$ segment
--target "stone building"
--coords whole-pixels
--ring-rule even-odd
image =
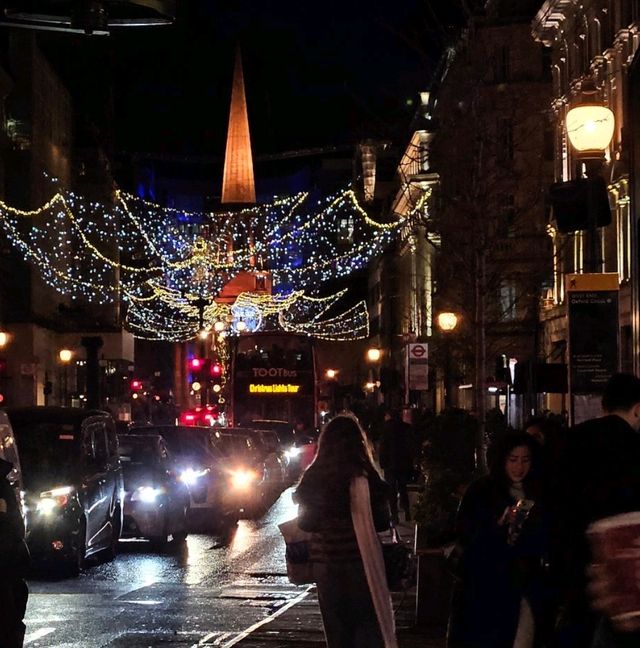
[[[435,129],[430,155],[432,168],[439,174],[440,180],[429,226],[442,241],[434,273],[434,311],[454,311],[460,322],[446,340],[436,329],[434,336],[435,359],[442,368],[449,356],[453,386],[453,404],[476,411],[482,419],[487,408],[499,407],[514,425],[520,425],[526,408],[522,397],[514,394],[511,386],[515,365],[536,359],[538,343],[538,313],[541,295],[550,283],[551,247],[545,231],[545,192],[551,180],[552,153],[545,118],[551,87],[546,48],[531,39],[530,22],[535,12],[534,2],[485,2],[469,21],[460,38],[448,52],[443,76],[437,89],[433,114]]]
[[[621,370],[637,372],[640,366],[638,353],[640,333],[638,302],[638,240],[635,204],[638,194],[637,178],[640,140],[637,117],[640,106],[640,59],[638,55],[640,40],[640,2],[636,0],[588,0],[578,3],[571,0],[546,0],[533,20],[533,35],[537,41],[550,49],[553,81],[551,101],[548,106],[553,132],[554,175],[557,182],[578,178],[582,172],[581,164],[569,143],[566,131],[566,116],[571,107],[581,101],[584,89],[595,90],[595,99],[610,108],[615,116],[615,130],[600,173],[607,183],[612,213],[612,223],[598,228],[595,247],[589,247],[587,231],[560,234],[553,219],[548,230],[553,243],[553,281],[542,312],[543,334],[541,349],[546,358],[555,362],[567,362],[567,334],[565,275],[588,271],[618,273],[620,292],[619,330]],[[566,401],[548,396],[546,406],[557,411],[568,408]],[[588,258],[591,248],[595,251],[596,259]]]

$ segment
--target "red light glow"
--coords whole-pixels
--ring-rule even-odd
[[[199,358],[195,358],[191,359],[190,364],[191,368],[195,370],[200,369],[202,365],[202,360]]]

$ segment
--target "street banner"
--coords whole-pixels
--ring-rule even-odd
[[[619,283],[617,273],[568,274],[566,283],[569,337],[569,388],[572,399],[573,423],[576,424],[593,413],[592,399],[597,401],[611,375],[618,371],[619,361]]]
[[[412,343],[407,345],[407,355],[408,377],[409,389],[419,391],[428,389],[428,345],[425,343]]]

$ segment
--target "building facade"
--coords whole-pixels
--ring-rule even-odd
[[[550,49],[553,81],[551,100],[548,107],[553,131],[554,176],[557,183],[579,178],[582,170],[580,161],[571,147],[566,132],[566,116],[572,106],[580,102],[585,90],[595,91],[595,100],[609,107],[615,115],[615,130],[600,173],[607,183],[613,222],[597,229],[596,258],[589,260],[588,232],[560,233],[554,219],[549,223],[549,234],[553,244],[553,282],[542,313],[543,330],[542,353],[552,362],[567,362],[567,330],[565,280],[567,274],[590,271],[618,273],[620,291],[619,331],[620,349],[620,368],[625,371],[639,371],[638,271],[636,202],[640,135],[637,116],[640,105],[640,58],[637,51],[640,40],[640,2],[636,0],[588,0],[578,3],[571,0],[547,0],[539,10],[533,22],[533,38]],[[564,401],[548,396],[545,406],[556,411],[568,407]]]
[[[528,2],[489,2],[472,18],[455,46],[450,50],[434,103],[435,134],[430,148],[431,163],[440,180],[429,226],[442,241],[434,275],[434,311],[453,311],[458,317],[458,327],[446,336],[434,329],[434,360],[451,372],[452,404],[475,411],[482,420],[487,408],[499,407],[513,425],[520,425],[529,407],[522,395],[515,395],[512,385],[516,366],[535,360],[539,342],[538,312],[542,295],[550,285],[551,246],[546,234],[545,194],[552,177],[552,155],[549,130],[544,127],[551,89],[550,73],[546,49],[530,37],[530,20],[535,11]]]
[[[1,240],[0,263],[0,328],[9,334],[9,341],[0,351],[0,393],[4,405],[97,405],[110,407],[116,415],[127,418],[130,396],[126,381],[134,359],[133,337],[122,328],[118,300],[106,307],[80,302],[58,292],[43,281],[37,268],[30,266],[3,235]],[[94,165],[105,156],[96,146],[78,148],[73,99],[65,85],[38,46],[36,36],[27,32],[4,33],[1,50],[2,79],[10,80],[3,89],[0,165],[2,169],[1,197],[9,205],[28,210],[38,210],[59,190],[73,190],[103,201],[111,199],[113,187],[110,175],[102,173],[109,165],[101,165],[99,183],[93,175],[79,171],[79,161],[86,159]],[[40,223],[36,215],[24,219],[25,232]],[[72,353],[67,360],[61,361],[60,352],[64,348]],[[57,240],[65,240],[64,225],[59,225]],[[56,237],[50,237],[51,245],[56,245]],[[99,339],[102,346],[94,347]]]

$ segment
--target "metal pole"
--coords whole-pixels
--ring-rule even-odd
[[[587,174],[588,183],[587,190],[587,206],[588,226],[589,248],[589,257],[586,269],[588,272],[595,273],[599,271],[599,247],[597,237],[597,211],[594,202],[594,182],[593,173],[588,171]]]

